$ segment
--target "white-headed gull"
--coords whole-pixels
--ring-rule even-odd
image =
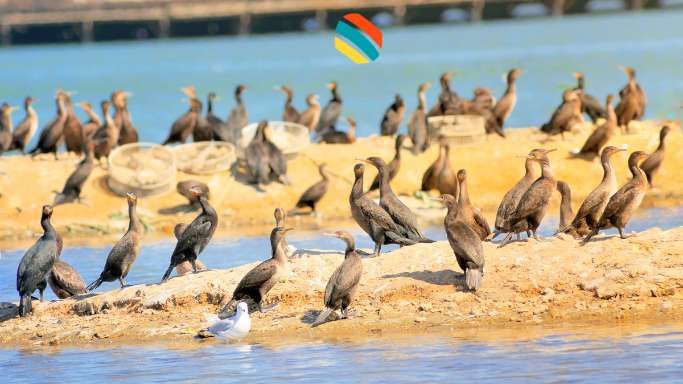
[[[241,339],[249,333],[251,326],[251,322],[248,310],[248,305],[244,302],[239,302],[236,309],[236,313],[232,316],[221,320],[217,315],[207,316],[207,320],[213,323],[208,329],[209,332],[217,337],[232,341],[236,341]]]

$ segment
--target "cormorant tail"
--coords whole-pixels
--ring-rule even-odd
[[[397,244],[406,246],[409,245],[413,245],[417,243],[417,242],[399,235],[391,231],[384,232],[386,236]]]
[[[325,308],[318,316],[314,322],[312,323],[311,327],[316,327],[326,322],[331,313],[332,313],[333,309],[329,308]]]
[[[417,241],[420,243],[432,243],[437,242],[434,240],[422,237]]]
[[[480,288],[482,277],[481,269],[476,269],[466,268],[465,275],[466,285],[468,289],[476,291]]]
[[[90,292],[99,287],[103,281],[102,277],[100,276],[100,277],[86,287],[86,291]]]
[[[168,268],[164,274],[162,278],[160,283],[162,283],[168,280],[173,270],[174,266],[173,264],[170,264]]]
[[[53,206],[56,206],[61,204],[65,204],[70,202],[73,201],[68,198],[67,195],[59,192],[57,192],[54,199]]]

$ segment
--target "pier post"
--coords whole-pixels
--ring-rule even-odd
[[[631,10],[642,10],[644,7],[644,0],[630,0],[630,2],[629,6]]]
[[[563,15],[564,12],[565,0],[554,0],[552,1],[551,10],[551,16],[555,17],[559,17]]]
[[[2,45],[7,46],[11,45],[11,26],[6,24],[2,24],[0,27],[0,38]]]
[[[251,15],[249,14],[241,14],[239,20],[239,33],[240,35],[249,34],[251,30]]]
[[[94,22],[91,20],[86,20],[82,22],[81,27],[81,42],[92,42],[94,39],[94,32],[93,34],[94,26]]]
[[[394,8],[393,12],[394,16],[394,24],[397,25],[403,25],[405,22],[406,6],[404,5],[399,5]]]
[[[472,3],[470,11],[470,21],[473,22],[479,22],[482,20],[483,16],[483,10],[485,5],[485,1],[483,0],[473,0]]]
[[[315,13],[315,18],[318,24],[318,29],[322,30],[326,30],[327,28],[327,11],[323,9],[317,9]]]
[[[170,21],[168,17],[163,17],[159,19],[159,38],[168,38],[170,34]]]

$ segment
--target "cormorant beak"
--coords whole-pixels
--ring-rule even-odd
[[[287,233],[291,231],[295,229],[293,228],[286,228],[283,230],[286,234]]]
[[[557,151],[557,148],[552,148],[554,149],[546,150],[546,154],[552,152]]]

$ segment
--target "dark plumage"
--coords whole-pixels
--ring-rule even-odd
[[[57,116],[49,123],[44,127],[40,134],[38,144],[29,152],[33,156],[43,153],[53,153],[56,160],[59,142],[62,138],[64,125],[67,117],[67,113],[64,100],[64,91],[58,90],[55,97],[57,108]]]
[[[231,110],[228,116],[225,124],[221,126],[221,130],[215,133],[217,139],[234,143],[238,142],[242,136],[242,129],[248,125],[248,112],[242,96],[247,87],[241,84],[234,89],[235,106]]]
[[[245,150],[246,161],[251,183],[258,184],[269,184],[273,179],[284,184],[288,184],[287,174],[287,163],[282,151],[269,140],[266,135],[267,121],[261,121],[258,126],[254,137]]]
[[[189,93],[190,96],[189,101],[190,106],[189,110],[173,122],[168,137],[162,144],[165,145],[179,142],[182,143],[186,142],[189,137],[192,133],[196,125],[202,110],[202,103],[195,97],[190,97],[195,93],[192,87],[186,87],[188,88],[183,88],[184,92]]]
[[[202,211],[186,228],[179,239],[171,256],[170,264],[161,281],[162,283],[167,280],[175,267],[184,261],[188,261],[192,264],[194,272],[197,272],[196,261],[198,257],[208,244],[212,237],[216,229],[218,222],[217,214],[213,207],[208,202],[207,198],[199,188],[194,188],[190,191],[199,199]]]
[[[282,118],[286,122],[298,122],[300,117],[300,113],[298,111],[293,105],[293,92],[291,88],[285,85],[275,88],[284,93],[286,97]]]
[[[427,169],[423,175],[421,186],[421,190],[424,191],[438,190],[442,194],[446,194],[457,195],[458,184],[455,175],[450,166],[449,153],[450,147],[448,143],[445,139],[441,139],[439,143],[440,144],[439,155],[434,163]]]
[[[517,101],[516,86],[516,82],[518,78],[522,73],[522,70],[518,68],[514,68],[509,71],[507,75],[507,86],[503,95],[495,105],[493,111],[498,127],[500,127],[501,131],[504,126],[506,121],[514,109]]]
[[[660,131],[659,144],[657,148],[639,167],[644,171],[651,188],[653,185],[653,178],[655,174],[660,168],[665,156],[666,149],[666,145],[665,140],[670,131],[670,127],[668,125],[664,125]]]
[[[501,125],[501,121],[496,116],[493,105],[494,99],[490,91],[485,88],[475,88],[474,98],[471,100],[462,100],[462,114],[482,116],[485,122],[485,131],[487,134],[491,134],[495,133],[504,138],[506,137]],[[510,102],[510,99],[504,97],[504,102]]]
[[[217,137],[217,132],[221,131],[226,123],[217,116],[214,112],[214,103],[217,98],[216,94],[214,92],[210,92],[207,97],[207,110],[205,118],[206,125],[208,125],[210,131],[210,135],[207,139],[203,134],[207,131],[203,129],[203,126],[197,131],[200,132],[199,136],[193,133],[193,140],[198,141],[205,140],[207,141],[213,139],[220,139],[220,137]]]
[[[451,90],[450,82],[453,76],[452,72],[445,72],[440,77],[441,92],[436,103],[430,110],[427,115],[429,117],[434,116],[453,115],[462,114],[462,108],[461,101],[457,94]]]
[[[210,199],[210,191],[208,185],[200,181],[196,180],[185,180],[177,183],[176,188],[177,192],[184,197],[188,199],[188,202],[191,206],[199,208],[200,204],[199,200],[192,190],[195,188],[199,189],[204,196],[208,199]]]
[[[275,227],[271,233],[270,238],[272,253],[272,257],[256,266],[243,277],[235,289],[231,300],[224,308],[221,312],[225,313],[228,308],[234,303],[241,300],[251,300],[257,305],[259,312],[266,312],[277,305],[263,306],[263,299],[278,281],[286,270],[287,262],[287,258],[281,243],[285,236],[293,228],[285,228]]]
[[[571,204],[571,189],[567,183],[563,181],[558,180],[556,186],[557,191],[560,193],[561,197],[560,209],[559,214],[559,229],[566,228],[571,222],[574,216]]]
[[[192,264],[188,261],[184,261],[175,267],[177,276],[181,276],[193,272],[193,268]],[[174,226],[174,236],[178,241],[184,232],[188,225],[183,223],[179,223]],[[207,270],[206,266],[200,260],[196,260],[195,265],[198,271]]]
[[[356,140],[356,121],[351,117],[347,117],[346,119],[349,125],[349,127],[346,132],[339,131],[335,128],[329,130],[321,136],[320,142],[331,144],[353,144]]]
[[[77,105],[88,115],[88,121],[82,124],[82,130],[83,136],[85,141],[92,140],[92,137],[97,130],[102,124],[102,122],[98,115],[94,112],[91,104],[87,102],[82,102]]]
[[[334,81],[326,85],[331,90],[331,98],[328,103],[321,112],[317,127],[316,128],[316,135],[321,136],[329,130],[336,128],[337,121],[341,115],[342,103],[342,99],[338,92],[338,83]]]
[[[573,219],[570,225],[565,226],[561,226],[560,231],[573,235],[575,237],[587,235],[592,228],[596,226],[610,198],[616,191],[618,186],[616,175],[610,162],[613,155],[626,149],[621,149],[611,146],[607,146],[602,150],[601,157],[601,163],[603,170],[603,178],[596,188],[591,191],[584,200]]]
[[[92,172],[94,165],[94,146],[92,142],[88,142],[85,157],[77,166],[67,179],[61,192],[56,194],[54,201],[55,206],[76,201],[81,202],[81,194],[83,186]]]
[[[107,258],[104,268],[99,277],[86,288],[89,292],[99,287],[102,282],[110,282],[118,280],[122,289],[126,286],[125,280],[140,251],[140,245],[144,229],[138,217],[136,208],[137,202],[137,198],[135,194],[127,193],[127,200],[129,211],[129,226],[127,231],[111,250]]]
[[[402,98],[399,94],[396,94],[394,101],[386,110],[380,123],[380,134],[384,136],[392,136],[397,133],[404,116],[405,112],[405,104]]]
[[[38,116],[32,106],[34,101],[31,97],[26,97],[24,101],[25,117],[16,127],[12,135],[12,142],[9,149],[12,150],[19,150],[24,154],[26,147],[35,133],[38,125]]]
[[[565,90],[563,93],[563,101],[561,105],[557,107],[549,121],[541,126],[540,130],[549,135],[554,135],[561,134],[563,138],[565,132],[570,132],[574,125],[582,123],[583,119],[581,112],[581,102],[575,91],[569,90]]]
[[[309,207],[312,213],[316,212],[316,205],[327,192],[329,185],[329,176],[326,169],[326,164],[322,163],[318,169],[322,180],[319,181],[307,188],[296,203],[296,208],[302,208]]]
[[[355,251],[355,242],[352,235],[345,231],[338,231],[326,235],[342,239],[346,244],[344,262],[334,271],[327,283],[324,296],[324,301],[325,309],[321,312],[312,325],[314,327],[322,324],[327,321],[330,314],[334,311],[341,309],[343,319],[348,317],[348,308],[354,297],[361,279],[362,273],[362,263],[360,255]]]
[[[458,201],[471,213],[461,218],[464,221],[478,234],[479,238],[483,241],[492,233],[489,225],[485,218],[478,209],[473,206],[470,201],[467,184],[467,175],[466,170],[462,169],[458,171],[457,176],[459,184],[459,192]]]
[[[82,294],[86,292],[86,284],[78,272],[69,264],[61,260],[57,259],[54,264],[48,276],[47,280],[50,287],[55,294],[60,299],[65,299],[77,295]]]
[[[195,125],[192,130],[192,137],[194,142],[210,141],[214,139],[214,133],[217,126],[210,122],[208,118],[208,113],[206,117],[201,114],[203,107],[200,101],[197,101],[198,105],[198,112],[196,120]],[[211,104],[211,93],[209,96],[209,101]]]
[[[0,106],[0,154],[10,149],[12,141],[13,125],[12,121],[11,114],[14,108],[5,103]]]
[[[635,70],[630,67],[623,67],[622,69],[626,74],[628,78],[628,83],[619,91],[620,101],[615,110],[617,117],[618,125],[625,127],[633,120],[639,120],[644,116],[647,103],[647,98],[645,93],[636,80]]]
[[[574,89],[577,93],[581,102],[581,111],[589,116],[595,124],[599,118],[607,118],[607,111],[596,98],[585,92],[585,79],[583,73],[577,72],[573,74],[577,80],[577,85]]]
[[[66,92],[63,92],[64,98],[64,103],[66,111],[66,119],[63,128],[63,137],[67,152],[73,152],[80,155],[85,148],[83,140],[82,127],[80,122],[74,111],[70,93]]]
[[[600,154],[602,149],[617,132],[617,121],[615,112],[612,106],[612,95],[608,95],[606,101],[607,118],[606,122],[595,129],[587,139],[579,152],[577,156],[592,159]]]
[[[397,135],[395,142],[395,153],[393,158],[387,166],[388,182],[390,183],[395,177],[398,173],[400,169],[401,163],[401,149],[403,148],[403,144],[407,136],[401,135]],[[380,185],[380,177],[379,172],[374,179],[368,191],[373,191],[379,189]]]
[[[57,234],[50,221],[53,210],[51,206],[47,205],[42,207],[41,222],[41,226],[44,233],[24,255],[18,267],[17,272],[16,286],[20,296],[19,311],[19,316],[26,316],[32,312],[31,294],[42,284],[44,290],[44,286],[48,273],[52,268],[57,257],[58,248],[57,239]]]
[[[349,199],[352,216],[357,223],[371,238],[375,243],[374,256],[379,256],[382,244],[414,245],[416,242],[401,235],[401,230],[386,211],[363,193],[363,180],[364,166],[361,164],[356,164],[354,168],[355,179]]]
[[[139,139],[137,130],[133,125],[131,116],[128,107],[128,99],[132,94],[128,92],[118,90],[111,93],[110,100],[115,110],[113,118],[115,124],[120,132],[118,140],[118,144],[121,145],[138,142]]]
[[[479,235],[470,225],[473,219],[473,210],[464,202],[462,194],[457,202],[453,195],[445,194],[441,196],[448,210],[444,220],[444,226],[449,243],[453,251],[459,266],[463,271],[465,275],[465,284],[468,289],[475,291],[480,288],[483,275],[485,262],[483,248]]]
[[[617,228],[619,234],[622,239],[626,238],[623,233],[624,228],[625,228],[634,212],[638,209],[645,195],[647,187],[647,179],[645,174],[639,166],[639,162],[648,157],[647,153],[640,151],[635,151],[629,157],[628,162],[629,168],[632,174],[632,178],[616,192],[611,196],[597,224],[583,241],[583,244],[587,243],[594,235],[598,234],[601,229],[605,229],[613,227]]]
[[[307,96],[306,101],[307,105],[307,109],[301,112],[297,121],[298,123],[307,127],[309,132],[310,133],[314,131],[318,125],[320,119],[321,113],[321,107],[318,101],[318,95],[312,94]]]
[[[104,123],[93,135],[92,139],[94,144],[94,155],[97,160],[108,157],[114,147],[117,146],[119,135],[119,130],[115,124],[109,113],[110,109],[110,102],[105,100],[101,102],[102,114],[104,118]]]
[[[422,153],[429,147],[429,136],[427,122],[427,110],[426,92],[430,87],[430,83],[422,83],[418,89],[418,106],[411,116],[408,125],[408,135],[412,142],[412,153],[415,155]]]

